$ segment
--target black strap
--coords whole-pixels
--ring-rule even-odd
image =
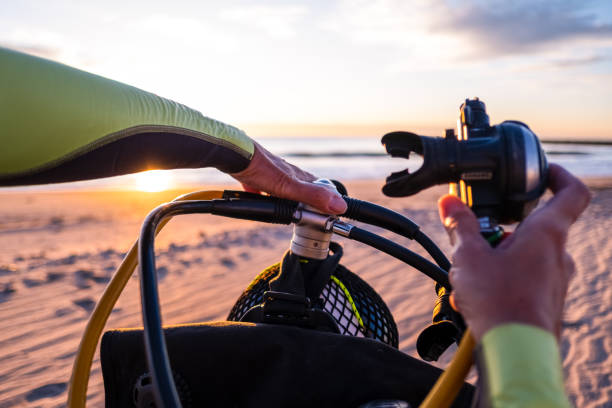
[[[302,258],[288,251],[284,255],[280,265],[279,274],[269,282],[269,291],[264,292],[264,300],[263,305],[256,306],[249,310],[241,320],[248,321],[297,325],[327,331],[340,332],[333,317],[323,310],[320,298],[321,293],[339,264],[343,252],[340,245],[332,242],[330,245],[331,253],[326,259],[321,261]]]
[[[276,292],[283,292],[307,297],[314,300],[319,298],[323,289],[336,269],[343,254],[342,247],[337,243],[331,241],[330,246],[331,252],[327,258],[321,261],[304,259],[294,255],[288,250],[282,258],[279,274],[273,279],[269,283],[270,290]]]

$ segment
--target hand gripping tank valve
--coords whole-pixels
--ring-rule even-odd
[[[311,206],[300,204],[293,216],[295,224],[289,250],[285,253],[281,261],[267,268],[258,275],[236,302],[229,315],[227,320],[290,325],[353,336],[374,338],[393,347],[398,348],[398,335],[397,328],[390,311],[378,294],[361,278],[339,263],[344,252],[341,246],[331,240],[334,229],[342,225],[336,216],[323,214]],[[321,179],[314,182],[346,196],[346,189],[339,183]]]
[[[318,260],[323,260],[327,258],[329,251],[329,246],[331,241],[333,224],[338,219],[335,217],[319,213],[317,209],[308,205],[300,204],[296,213],[295,219],[300,219],[295,225],[291,241],[290,248],[291,252],[296,255],[307,259]],[[320,185],[337,192],[336,186],[329,179],[318,179],[313,183]]]
[[[333,216],[321,214],[309,206],[300,204],[294,215],[295,225],[289,251],[285,253],[280,263],[265,270],[255,280],[262,283],[260,290],[254,291],[258,286],[255,282],[250,285],[251,293],[246,299],[240,298],[230,313],[228,320],[238,320],[256,323],[287,324],[319,330],[340,333],[340,329],[332,316],[323,309],[320,296],[331,275],[338,265],[342,252],[339,246],[329,255],[333,223],[338,219]],[[336,191],[334,184],[330,180],[320,179],[314,182]],[[245,311],[245,306],[251,308]]]

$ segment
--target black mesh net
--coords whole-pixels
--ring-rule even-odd
[[[341,334],[375,339],[396,348],[398,347],[398,331],[393,317],[385,303],[372,287],[359,277],[342,265],[338,265],[331,278],[321,292],[322,308],[333,316],[340,330]],[[263,293],[269,290],[269,281],[278,275],[280,268],[280,264],[274,264],[260,273],[240,296],[228,315],[228,321],[239,321],[249,309],[263,302]]]

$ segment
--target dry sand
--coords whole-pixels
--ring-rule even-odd
[[[156,204],[168,201],[181,192],[159,193],[108,192],[42,193],[0,193],[0,407],[57,407],[65,405],[67,384],[76,349],[90,313],[123,255],[137,235],[143,218]],[[209,216],[190,215],[173,220],[157,240],[158,267],[164,322],[170,324],[224,319],[234,301],[258,271],[279,260],[290,239],[291,227],[266,225]],[[612,407],[612,240],[607,239],[612,226],[612,180],[601,179],[588,182],[595,194],[591,206],[570,232],[569,249],[576,259],[577,273],[571,285],[561,344],[567,391],[575,405],[581,407]],[[432,283],[414,270],[385,255],[355,243],[339,239],[346,246],[343,263],[371,284],[388,304],[398,324],[401,350],[416,357],[415,342],[420,330],[429,324],[434,298]],[[435,200],[445,189],[440,187],[407,199],[390,199],[379,194],[379,182],[352,182],[348,186],[352,196],[388,206],[409,216],[448,253],[449,247],[436,213]],[[133,277],[113,312],[107,328],[141,326],[138,281]],[[97,355],[93,365],[88,398],[88,406],[100,407],[105,404],[99,361]],[[417,248],[405,239],[400,241],[412,248]],[[445,354],[442,365],[450,359]]]

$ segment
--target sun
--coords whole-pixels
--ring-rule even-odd
[[[148,192],[160,192],[169,189],[173,184],[173,178],[169,171],[161,170],[151,170],[138,173],[133,175],[134,179],[134,188],[139,191]]]

